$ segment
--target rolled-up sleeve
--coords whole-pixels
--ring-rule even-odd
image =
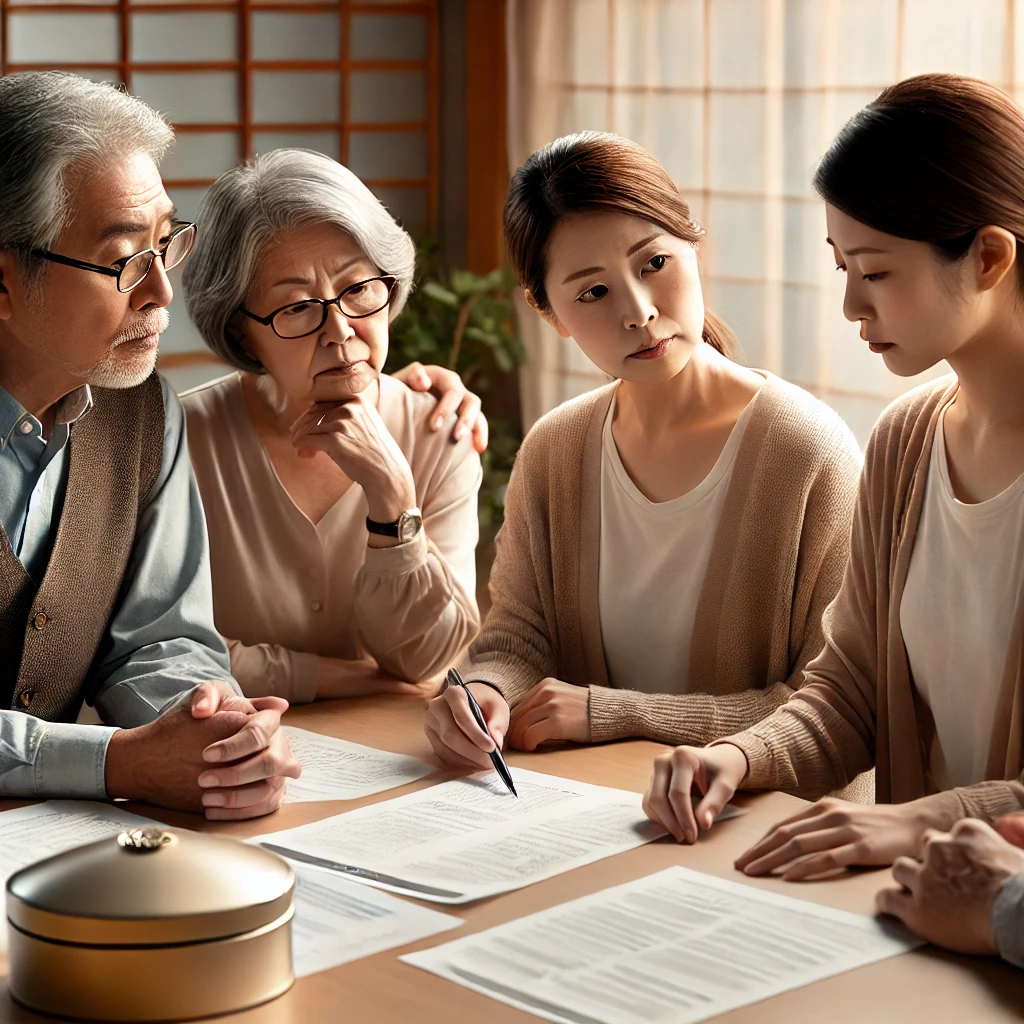
[[[0,714],[0,796],[14,798],[56,797],[94,799],[107,799],[104,780],[106,748],[115,729],[102,726],[47,722],[27,714],[3,710]]]
[[[422,490],[423,531],[410,542],[387,548],[366,548],[364,563],[356,579],[355,612],[361,640],[381,668],[397,677],[413,681],[429,680],[449,665],[478,632],[480,621],[475,596],[475,551],[479,535],[477,498],[482,477],[480,460],[468,435],[450,448],[448,458],[439,462]]]
[[[316,697],[319,656],[313,653],[298,651],[274,643],[245,644],[233,639],[227,639],[232,673],[245,695],[250,697],[279,696],[294,704],[312,702]]]

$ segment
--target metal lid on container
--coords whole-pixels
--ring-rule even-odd
[[[287,862],[266,850],[228,838],[152,827],[131,831],[58,854],[16,872],[7,882],[7,915],[12,925],[32,935],[67,942],[95,945],[160,945],[213,940],[244,933],[274,922],[291,907],[295,878]]]

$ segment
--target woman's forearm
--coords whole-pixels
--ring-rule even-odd
[[[599,686],[590,686],[590,724],[592,741],[597,742],[633,737],[645,738],[673,744],[701,746],[732,733],[741,731],[760,721],[789,699],[792,691],[788,685],[780,682],[766,689],[752,689],[721,696],[700,693],[684,694],[650,693]]]
[[[362,643],[383,670],[399,678],[417,683],[433,677],[454,662],[479,629],[479,616],[474,597],[466,593],[439,552],[421,534],[414,541],[388,549],[369,549],[356,581],[355,615]]]

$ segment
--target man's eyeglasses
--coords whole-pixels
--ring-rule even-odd
[[[169,270],[183,261],[193,249],[197,228],[195,222],[177,224],[163,247],[159,249],[147,249],[117,261],[109,266],[98,265],[62,255],[43,249],[33,249],[32,254],[47,261],[117,278],[117,291],[124,293],[129,292],[142,282],[150,271],[156,257],[160,255],[165,270]]]
[[[382,276],[359,282],[350,286],[334,299],[307,299],[284,306],[263,317],[239,306],[239,311],[253,320],[271,328],[281,339],[297,339],[316,332],[326,324],[329,306],[336,305],[347,319],[358,319],[371,316],[385,308],[391,301],[397,281],[393,276]]]

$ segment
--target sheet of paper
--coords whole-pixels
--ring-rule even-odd
[[[415,781],[435,771],[434,767],[416,758],[381,750],[291,726],[284,726],[292,751],[303,768],[302,776],[297,780],[289,780],[286,802],[348,800],[370,795]]]
[[[400,959],[557,1024],[692,1024],[803,985],[908,951],[922,943],[888,930],[876,920],[675,867]]]
[[[512,773],[520,799],[510,796],[495,773],[480,773],[282,832],[261,836],[255,840],[278,852],[342,871],[362,882],[436,902],[458,904],[515,889],[649,842],[666,833],[643,816],[640,795],[513,768]]]
[[[115,805],[83,801],[49,801],[0,813],[0,893],[5,893],[8,878],[22,867],[77,846],[116,835],[122,831],[159,823],[121,810]],[[7,950],[7,926],[5,918],[0,924],[0,953]]]
[[[460,919],[354,883],[335,872],[293,862],[297,880],[293,926],[293,959],[296,976],[302,977],[458,927],[462,923]]]
[[[354,884],[336,873],[292,862],[297,880],[292,928],[294,965],[297,976],[305,976],[393,947],[400,946],[459,926],[460,919]],[[114,836],[125,829],[153,825],[161,827],[160,823],[120,810],[116,805],[79,801],[51,801],[0,813],[0,892],[5,891],[7,878],[22,867],[79,845]],[[0,952],[7,951],[7,925],[5,920],[0,921]]]

